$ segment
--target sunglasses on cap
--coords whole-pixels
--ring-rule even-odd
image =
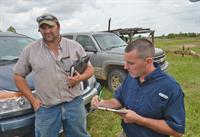
[[[44,20],[53,20],[57,22],[58,22],[56,17],[52,15],[44,15],[37,17],[37,19],[36,19],[38,23],[39,23]]]

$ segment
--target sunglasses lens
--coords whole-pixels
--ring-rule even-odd
[[[56,19],[57,20],[55,17],[48,15],[44,16],[39,16],[37,19],[37,21],[38,23],[44,20],[51,20]]]
[[[42,21],[43,20],[42,16],[38,16],[40,17],[37,17],[37,21],[38,23]]]
[[[48,16],[44,16],[44,19],[49,20],[55,19],[54,18],[54,17],[49,15]]]

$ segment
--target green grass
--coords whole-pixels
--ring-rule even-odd
[[[117,136],[118,132],[121,131],[120,122],[119,116],[111,112],[108,112],[100,110],[97,110],[88,115],[88,130],[92,137],[113,137]],[[107,90],[109,89],[105,87],[103,89],[103,94],[102,92],[103,97],[101,98],[107,99],[112,97],[113,96],[111,91]]]
[[[195,37],[193,38],[181,38],[167,39],[168,38],[164,39],[156,38],[155,41],[155,47],[163,48],[166,49],[179,47],[185,45],[196,45],[200,46],[200,37]]]
[[[200,129],[199,131],[200,123],[200,117],[199,119],[200,113],[200,108],[199,110],[200,104],[200,83],[199,85],[200,79],[200,58],[194,58],[190,56],[181,57],[181,56],[176,55],[172,54],[168,54],[167,57],[168,61],[170,62],[169,73],[175,77],[176,79],[181,85],[184,91],[185,95],[185,99],[186,119],[186,132],[185,137],[200,137]]]
[[[166,55],[169,63],[168,73],[171,75],[179,82],[183,89],[185,94],[185,98],[186,120],[186,132],[184,136],[185,137],[200,137],[200,129],[199,131],[200,125],[200,58],[195,58],[191,56],[187,56],[183,57],[179,55],[171,54],[173,53],[169,53]],[[98,110],[88,115],[88,130],[92,137],[114,137],[119,133],[121,129],[119,116],[111,112],[107,112]],[[159,47],[165,49],[165,50],[170,49],[176,49],[180,48],[180,46],[184,44],[187,45],[196,45],[190,49],[197,51],[196,52],[200,53],[200,38],[180,38],[178,39],[155,39],[156,48],[157,47]],[[104,86],[103,91],[103,98],[111,98],[112,96],[112,92],[108,91],[107,86],[103,85],[101,86]]]

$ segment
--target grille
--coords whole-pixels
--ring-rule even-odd
[[[81,85],[81,90],[85,90],[89,85],[88,80],[86,80],[80,83]]]
[[[162,55],[159,55],[155,57],[154,58],[154,62],[158,63],[160,66],[164,64],[165,62],[165,54],[160,54]]]

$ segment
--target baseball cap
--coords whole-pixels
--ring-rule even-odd
[[[56,22],[57,24],[58,22],[58,21],[57,17],[51,14],[44,14],[42,15],[38,17],[37,17],[36,21],[37,20],[39,26],[43,25],[41,24],[46,24],[52,26],[54,26]]]

